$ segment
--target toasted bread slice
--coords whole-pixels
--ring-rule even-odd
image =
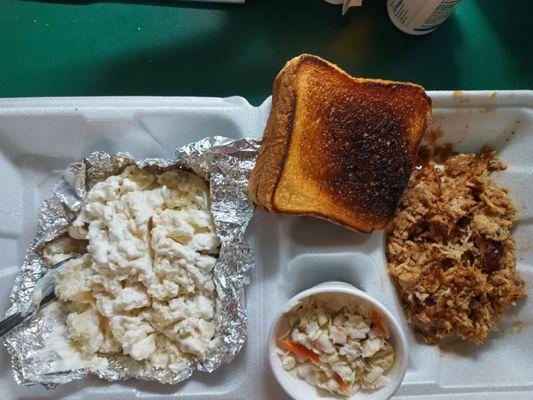
[[[419,144],[430,122],[431,116],[431,101],[422,87],[414,84],[371,79],[353,78],[336,66],[316,56],[304,54],[289,61],[277,76],[273,88],[272,109],[264,132],[263,141],[248,187],[249,195],[255,203],[272,212],[317,216],[365,232],[384,228],[392,217],[413,169]]]

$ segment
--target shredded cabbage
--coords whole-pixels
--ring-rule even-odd
[[[388,339],[388,333],[373,324],[370,312],[362,309],[358,304],[348,297],[333,295],[321,295],[306,298],[290,311],[284,315],[278,335],[279,343],[292,343],[290,348],[279,348],[278,352],[283,368],[296,378],[302,379],[322,390],[341,396],[347,396],[361,390],[371,391],[386,386],[390,381],[386,375],[394,365],[394,350]]]

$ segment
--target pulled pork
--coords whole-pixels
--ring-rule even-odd
[[[409,320],[427,343],[434,344],[446,337],[454,337],[482,344],[489,330],[495,328],[503,312],[518,299],[525,297],[524,282],[515,272],[516,256],[511,231],[518,218],[516,208],[506,189],[498,187],[489,176],[489,172],[507,168],[491,149],[485,148],[478,154],[461,154],[452,156],[445,161],[442,169],[430,163],[417,168],[413,174],[389,230],[386,250],[389,272],[395,283]]]

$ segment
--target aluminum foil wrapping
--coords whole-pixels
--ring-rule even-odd
[[[247,335],[247,322],[244,293],[244,286],[247,282],[246,272],[254,266],[251,250],[244,238],[245,229],[253,213],[253,206],[245,193],[249,175],[254,166],[259,142],[252,139],[234,140],[222,137],[211,137],[185,146],[177,150],[175,160],[152,159],[135,160],[126,153],[112,155],[97,151],[81,161],[69,165],[50,197],[42,203],[36,237],[30,245],[22,268],[16,279],[11,296],[13,304],[7,314],[33,309],[33,291],[42,277],[50,272],[42,257],[43,246],[48,242],[62,235],[81,209],[87,190],[97,182],[118,173],[126,166],[133,163],[140,167],[155,166],[164,168],[174,165],[191,170],[210,182],[211,207],[221,244],[219,257],[213,269],[217,295],[215,314],[217,325],[217,334],[221,339],[221,345],[203,362],[191,362],[178,372],[155,369],[124,355],[108,356],[109,365],[107,370],[94,372],[103,378],[112,381],[134,378],[169,383],[176,383],[188,378],[196,370],[212,372],[223,363],[230,362],[243,346]],[[56,372],[57,357],[52,354],[43,360],[43,346],[47,337],[57,325],[63,323],[57,315],[40,311],[4,337],[4,342],[11,356],[15,380],[22,384],[40,383],[50,387],[84,377],[90,371],[83,369]]]

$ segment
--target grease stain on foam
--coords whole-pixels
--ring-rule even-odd
[[[438,126],[438,127],[429,131],[424,137],[424,144],[430,145],[434,145],[438,140],[444,136],[444,132],[441,126]]]
[[[496,108],[492,106],[484,106],[486,107],[482,107],[476,110],[478,111],[478,112],[483,114],[492,112],[496,110]]]
[[[464,342],[454,341],[454,339],[449,339],[449,341],[446,341],[439,344],[437,346],[439,354],[439,357],[450,357],[461,358],[471,356],[475,353],[477,349],[473,343],[468,342]]]
[[[522,253],[524,253],[533,250],[533,243],[528,243],[526,244],[522,244],[524,245],[517,246],[517,252]]]
[[[416,168],[419,168],[431,162],[442,164],[454,153],[454,148],[452,143],[444,143],[436,144],[444,135],[444,130],[440,127],[433,129],[426,134],[419,149]]]
[[[515,321],[511,324],[509,331],[513,333],[523,333],[525,329],[525,323],[519,320]]]
[[[469,103],[470,101],[470,100],[462,90],[454,90],[452,94],[453,97],[459,100],[460,103]]]

